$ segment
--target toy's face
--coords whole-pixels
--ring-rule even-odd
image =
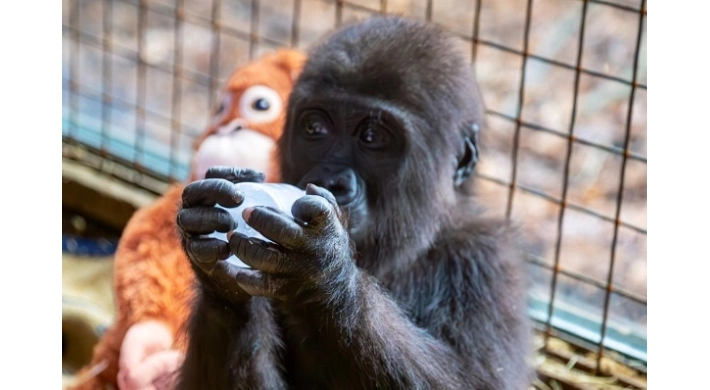
[[[196,152],[193,170],[193,179],[201,179],[209,167],[220,165],[227,166],[248,167],[259,171],[266,172],[270,170],[271,159],[276,147],[275,142],[280,134],[283,123],[283,112],[284,102],[277,91],[265,85],[253,85],[243,90],[226,92],[215,114],[208,134],[200,143]]]
[[[277,55],[271,55],[236,70],[229,79],[211,119],[211,123],[201,137],[196,141],[191,180],[201,179],[208,168],[216,165],[249,168],[266,173],[267,181],[274,181],[279,178],[274,162],[276,142],[282,133],[285,118],[286,104],[293,85],[295,75],[300,68],[300,58],[291,65],[285,65]],[[292,57],[300,54],[290,53]]]

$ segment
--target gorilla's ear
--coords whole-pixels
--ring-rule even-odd
[[[460,157],[458,163],[454,177],[454,183],[456,187],[460,186],[473,172],[476,164],[479,158],[478,141],[478,133],[480,128],[478,124],[473,124],[471,127],[471,134],[463,137],[464,149],[461,159]]]

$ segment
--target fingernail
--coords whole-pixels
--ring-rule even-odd
[[[255,209],[252,207],[248,207],[243,210],[242,216],[244,220],[248,223],[252,212]]]
[[[233,199],[236,204],[237,204],[243,201],[244,196],[240,191],[236,191],[234,194]]]

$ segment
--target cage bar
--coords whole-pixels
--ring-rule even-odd
[[[646,368],[643,328],[626,348],[614,321],[616,301],[624,301],[634,308],[647,306],[646,294],[614,280],[624,259],[624,234],[648,236],[644,218],[630,218],[621,211],[629,201],[623,197],[633,165],[647,166],[646,149],[631,147],[635,136],[645,141],[645,121],[638,121],[637,99],[647,91],[642,45],[646,34],[646,0],[640,0],[638,6],[607,0],[578,0],[570,3],[579,8],[579,31],[567,38],[578,45],[568,60],[535,51],[531,30],[534,8],[544,1],[516,1],[471,0],[464,20],[437,21],[433,13],[450,4],[441,0],[402,2],[391,1],[293,0],[290,18],[282,18],[283,39],[275,39],[268,12],[275,12],[271,2],[256,0],[232,2],[205,0],[201,13],[187,7],[185,0],[150,1],[146,0],[70,0],[64,3],[69,13],[61,29],[68,54],[63,75],[65,117],[62,124],[63,158],[75,161],[152,192],[161,193],[169,183],[186,180],[188,160],[184,144],[202,131],[183,113],[196,87],[208,90],[207,106],[214,109],[224,70],[223,51],[229,40],[245,44],[239,58],[252,60],[265,48],[302,46],[309,39],[310,7],[325,6],[328,28],[335,28],[366,14],[387,14],[401,8],[413,16],[451,28],[454,22],[466,23],[464,32],[453,32],[470,56],[480,84],[488,82],[483,66],[499,65],[486,56],[493,53],[522,61],[513,70],[520,78],[508,84],[481,89],[497,88],[495,98],[503,103],[486,108],[486,118],[512,128],[505,153],[496,151],[511,167],[509,174],[495,175],[482,170],[475,173],[480,183],[502,199],[501,213],[510,219],[525,197],[554,206],[547,218],[555,228],[543,233],[551,245],[524,258],[532,269],[550,276],[538,291],[549,291],[549,296],[535,297],[536,319],[547,353],[559,357],[565,354],[548,348],[551,337],[568,336],[578,347],[595,353],[595,358],[583,360],[586,369],[603,375],[605,360],[634,361]],[[585,62],[588,34],[594,28],[592,9],[600,7],[636,19],[639,23],[622,27],[636,40],[628,43],[630,72],[616,73]],[[582,260],[599,263],[604,270],[602,275],[591,275],[565,267],[563,246],[570,234],[563,228],[567,215],[576,213],[611,226],[608,257]],[[554,71],[567,71],[571,76],[571,110],[563,115],[570,120],[561,126],[527,117],[527,110],[536,110],[534,98],[527,98],[534,80],[525,74],[539,62]],[[618,183],[615,178],[607,195],[611,206],[601,211],[587,201],[576,198],[575,147],[603,152],[620,161]],[[602,114],[614,108],[619,111],[619,132],[609,141],[580,133],[579,123],[584,114],[583,83],[584,78],[629,90],[617,106],[602,107]],[[531,185],[519,165],[527,156],[522,136],[530,133],[548,134],[565,145],[554,162],[562,167],[555,174],[555,186]],[[559,311],[569,306],[560,279],[598,290],[600,320],[598,331],[585,335],[560,325]],[[486,13],[508,4],[512,7],[495,15],[502,19],[513,12],[521,18],[516,27],[521,28],[521,49],[497,35],[491,36],[487,28],[501,20],[488,20]],[[131,145],[123,145],[130,153],[120,154],[114,147],[114,109],[134,114]],[[191,37],[185,34],[189,25],[207,30],[205,67],[190,67]],[[115,93],[114,77],[124,72],[113,60],[135,63],[135,84],[129,86],[136,100]],[[135,29],[136,47],[127,47],[119,37],[126,29],[117,4],[129,5],[138,12]],[[149,86],[156,83],[156,74],[164,75],[172,92],[164,108],[151,102]],[[172,39],[174,50],[161,58],[156,39]],[[238,11],[250,22],[241,27],[223,21]],[[93,65],[81,60],[87,51],[100,52],[100,61]],[[643,254],[632,253],[632,260],[646,262]],[[545,158],[535,150],[528,152],[537,159]],[[97,112],[86,112],[86,106],[100,107]],[[85,119],[100,123],[91,129]],[[88,142],[87,133],[99,141]],[[91,82],[100,74],[101,83]],[[167,135],[156,130],[165,126]],[[613,39],[612,31],[602,39]],[[205,112],[204,117],[208,121],[211,112]],[[158,17],[163,22],[150,23]]]

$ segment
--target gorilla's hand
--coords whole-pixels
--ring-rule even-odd
[[[278,210],[266,207],[253,207],[245,210],[245,219],[252,227],[274,243],[269,242],[235,233],[230,236],[229,242],[232,252],[253,269],[239,269],[236,278],[238,284],[251,295],[264,296],[295,303],[303,302],[336,303],[338,297],[352,289],[358,271],[353,261],[348,233],[340,220],[340,212],[333,194],[323,188],[310,184],[306,187],[306,195],[295,202],[292,208],[293,218]]]
[[[205,179],[189,183],[183,191],[181,205],[177,215],[177,224],[183,250],[189,259],[193,269],[206,291],[222,297],[235,304],[245,302],[249,297],[239,286],[234,279],[238,267],[223,261],[231,255],[229,245],[220,239],[200,237],[215,232],[228,232],[235,228],[236,223],[226,210],[215,208],[215,203],[229,208],[239,206],[243,201],[244,195],[236,189],[235,183],[244,182],[264,182],[264,174],[252,170],[226,167],[215,167],[208,170]]]

